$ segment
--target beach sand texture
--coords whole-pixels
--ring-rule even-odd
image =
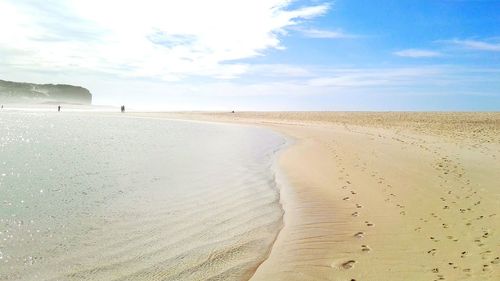
[[[251,280],[500,280],[500,113],[412,113],[284,112],[206,113],[187,113],[133,113],[137,115],[259,124],[272,128],[292,138],[295,142],[282,153],[279,163],[289,183],[280,190],[285,211],[284,226],[268,258],[257,270]]]

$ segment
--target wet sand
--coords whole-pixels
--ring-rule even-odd
[[[269,127],[292,138],[295,142],[282,153],[279,163],[289,183],[281,189],[281,199],[285,210],[284,227],[278,236],[269,257],[256,271],[251,280],[500,280],[500,113],[322,113],[318,112],[258,113],[192,113],[132,113],[136,115],[258,124]]]

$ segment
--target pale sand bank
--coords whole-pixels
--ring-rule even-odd
[[[285,211],[284,226],[268,258],[257,270],[251,280],[500,280],[500,113],[302,113],[134,113],[134,115],[236,122],[246,122],[268,126],[295,139],[295,143],[282,154],[279,162],[291,186],[281,191]]]

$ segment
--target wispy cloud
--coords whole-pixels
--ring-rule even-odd
[[[331,87],[352,88],[381,86],[391,86],[412,85],[420,83],[424,80],[436,79],[438,77],[443,78],[443,74],[448,73],[444,69],[437,67],[410,67],[406,68],[381,68],[337,69],[333,69],[326,71],[318,77],[307,80],[310,86],[321,87]]]
[[[339,29],[340,30],[333,30],[311,29],[300,29],[300,30],[304,36],[311,38],[333,39],[357,38],[358,36],[351,34],[346,33],[343,31]]]
[[[456,39],[452,40],[443,41],[445,42],[460,47],[467,49],[473,50],[486,51],[500,52],[500,43],[496,42],[491,42],[476,40],[461,40]]]
[[[98,0],[48,0],[50,9],[33,1],[2,0],[0,4],[0,53],[10,55],[2,57],[3,63],[20,68],[97,71],[133,77],[154,77],[166,80],[178,80],[184,77],[201,76],[225,79],[237,77],[248,70],[248,65],[234,61],[263,55],[266,50],[282,48],[281,38],[289,28],[300,25],[304,21],[322,15],[328,11],[329,4],[314,4],[292,9],[290,0],[265,0],[247,1],[225,0],[203,1],[194,0],[172,1],[138,0],[125,1],[117,0],[102,1]],[[16,55],[18,50],[22,50],[22,54]]]
[[[436,51],[420,49],[404,49],[406,50],[401,50],[393,53],[394,55],[402,57],[419,58],[425,58],[438,57],[442,56],[442,53]]]
[[[249,67],[248,74],[251,75],[258,75],[267,77],[275,79],[276,78],[298,78],[309,77],[314,76],[314,72],[306,67],[297,65],[283,64],[257,64]]]
[[[354,110],[367,99],[376,100],[382,104],[390,104],[399,98],[413,96],[424,101],[430,97],[448,96],[457,98],[461,95],[478,96],[495,96],[500,85],[500,71],[495,68],[480,68],[445,66],[437,66],[370,68],[336,68],[311,66],[302,68],[292,77],[288,75],[281,77],[277,74],[259,70],[253,75],[265,75],[267,79],[210,81],[206,83],[199,84],[186,81],[175,83],[169,83],[147,82],[134,80],[137,84],[134,88],[129,84],[124,84],[122,80],[117,80],[113,86],[106,85],[102,91],[115,91],[117,96],[124,92],[133,90],[139,104],[145,88],[159,98],[165,100],[166,105],[173,110],[181,108],[187,110],[199,109],[204,110],[214,110],[214,108],[224,110],[239,109],[256,110],[290,110],[289,106],[293,100],[299,98],[297,109],[304,109],[303,105],[316,99],[320,108],[332,109],[333,106],[346,100],[351,100]],[[300,69],[292,65],[261,65],[256,67],[263,69]],[[192,97],[182,105],[177,105],[173,102],[177,100],[183,101],[186,96]],[[273,100],[278,102],[273,104],[264,102]],[[199,99],[203,99],[204,103],[199,103]],[[248,103],[252,98],[254,103]],[[395,109],[400,109],[396,104]]]

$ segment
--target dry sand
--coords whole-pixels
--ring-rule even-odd
[[[257,270],[251,280],[485,280],[500,280],[500,113],[323,113],[319,112],[257,113],[134,113],[134,115],[260,124],[281,132],[296,141],[280,156],[279,163],[290,184],[282,188],[282,201],[285,209],[284,226],[267,260]]]

